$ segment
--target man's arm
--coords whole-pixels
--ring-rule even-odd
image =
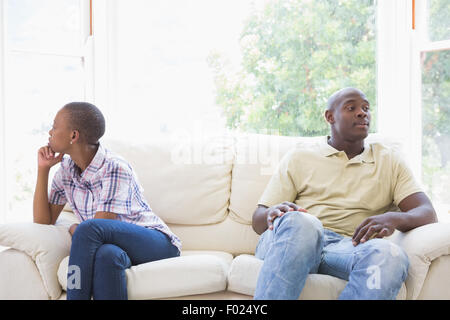
[[[262,205],[258,205],[258,206],[254,213],[253,214],[252,221],[252,225],[253,229],[257,234],[261,234],[268,228],[267,219],[267,211],[268,207]]]
[[[411,195],[407,197],[399,203],[399,207],[403,214],[400,214],[400,220],[397,229],[403,232],[406,232],[417,227],[428,224],[438,222],[437,216],[433,206],[430,200],[425,193],[419,192]]]
[[[431,202],[425,193],[421,192],[417,192],[407,197],[400,202],[398,206],[402,212],[388,212],[375,216],[370,217],[364,220],[356,230],[352,238],[353,244],[355,245],[368,240],[373,236],[380,238],[391,235],[396,229],[403,232],[406,232],[417,227],[431,223],[437,222],[437,216]]]

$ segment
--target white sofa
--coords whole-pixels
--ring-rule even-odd
[[[187,136],[174,139],[159,139],[142,144],[129,142],[107,141],[102,144],[121,155],[132,164],[144,189],[145,196],[153,210],[161,217],[182,240],[183,249],[180,257],[134,266],[127,270],[128,292],[130,299],[251,299],[262,262],[253,256],[259,236],[252,230],[251,219],[259,197],[282,156],[290,149],[299,145],[317,142],[319,138],[295,138],[250,134],[237,136],[202,137],[193,140]],[[68,207],[61,215],[55,226],[39,225],[31,223],[0,224],[0,245],[11,248],[0,252],[0,299],[65,299],[67,265],[71,238],[66,229],[76,219]],[[410,259],[409,275],[398,295],[397,299],[450,299],[450,224],[437,223],[424,226],[406,233],[396,232],[389,238],[405,249]],[[336,299],[347,282],[328,275],[310,274],[299,299]],[[382,140],[396,148],[400,145],[373,134],[369,139]]]

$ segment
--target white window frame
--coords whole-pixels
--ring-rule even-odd
[[[5,215],[1,213],[5,213],[7,209],[6,198],[6,170],[5,163],[6,165],[5,156],[5,88],[5,41],[6,43],[5,34],[6,36],[5,29],[6,19],[5,0],[0,0],[0,223],[3,223]]]
[[[92,51],[92,61],[93,89],[92,98],[94,103],[107,115],[112,111],[117,110],[117,101],[116,97],[117,91],[117,51],[115,46],[117,45],[115,28],[117,23],[117,0],[96,0],[92,2],[93,14],[93,25],[94,35],[92,38],[92,48],[96,47]]]
[[[397,138],[402,144],[404,153],[416,177],[420,179],[420,163],[416,153],[418,136],[411,130],[416,120],[412,118],[411,73],[411,47],[412,43],[411,34],[411,24],[412,18],[410,4],[411,0],[379,0],[377,4],[377,80],[378,132],[383,135]]]
[[[422,73],[420,61],[421,52],[430,51],[446,50],[450,49],[450,40],[432,42],[428,39],[427,24],[427,0],[416,0],[413,10],[413,0],[379,0],[377,12],[378,22],[377,57],[378,69],[377,73],[378,85],[377,101],[378,105],[378,130],[381,134],[398,138],[404,146],[404,152],[414,174],[418,181],[422,182]],[[415,25],[413,29],[413,11],[415,15]]]

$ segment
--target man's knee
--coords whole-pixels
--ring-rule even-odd
[[[323,227],[321,222],[315,217],[307,213],[295,211],[291,211],[286,213],[275,221],[276,224],[278,219],[279,220],[277,225],[274,226],[277,228],[289,228],[301,230],[305,233],[310,232],[314,234],[323,234]]]
[[[387,280],[391,278],[396,281],[399,277],[404,282],[408,274],[409,262],[408,256],[403,249],[394,243],[388,240],[384,239],[373,239],[366,243],[371,245],[371,254],[370,261],[375,265],[379,265],[382,269],[382,273]]]

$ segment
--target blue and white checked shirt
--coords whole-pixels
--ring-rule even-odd
[[[88,167],[80,174],[80,170],[70,157],[64,156],[59,168],[53,179],[49,199],[49,203],[60,205],[68,203],[80,221],[94,218],[96,212],[108,212],[117,214],[118,220],[131,223],[149,228],[154,228],[168,235],[172,242],[181,252],[181,241],[157,215],[153,213],[143,196],[143,191],[131,166],[125,160],[105,149],[100,145],[96,154]]]

